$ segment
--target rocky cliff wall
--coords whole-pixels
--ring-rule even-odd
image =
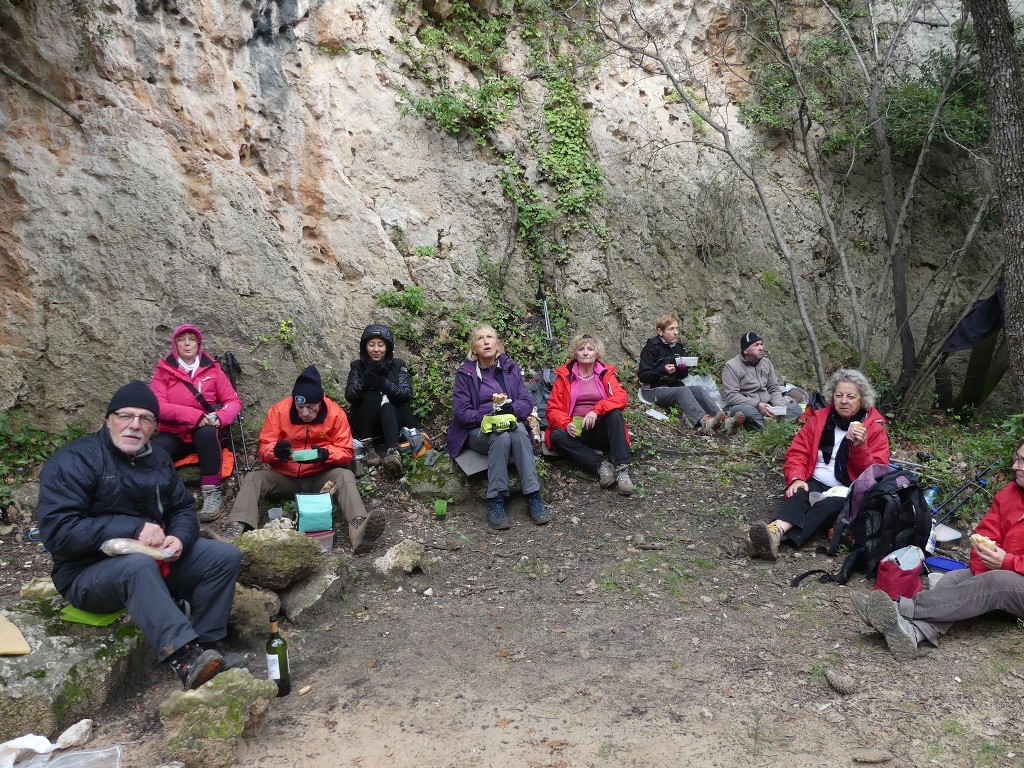
[[[395,285],[423,285],[431,301],[452,306],[485,299],[481,257],[507,259],[509,300],[534,294],[537,277],[516,238],[515,209],[501,187],[502,166],[490,148],[436,131],[431,123],[404,110],[403,86],[417,94],[422,85],[407,75],[408,51],[396,44],[425,12],[381,0],[101,0],[92,16],[76,16],[73,3],[26,0],[0,12],[1,62],[43,87],[83,117],[81,124],[28,90],[0,79],[0,289],[4,296],[0,336],[0,410],[22,405],[52,426],[69,419],[96,418],[114,386],[131,377],[148,378],[177,323],[197,323],[212,350],[233,349],[245,368],[245,397],[260,410],[289,390],[296,372],[311,361],[343,378],[363,326],[381,316],[374,297]],[[773,357],[794,379],[814,382],[786,275],[750,189],[721,155],[694,144],[695,128],[660,79],[613,57],[597,65],[583,100],[590,118],[590,147],[602,170],[606,202],[591,211],[597,228],[575,236],[565,256],[543,268],[553,291],[572,308],[577,326],[603,334],[615,362],[635,356],[662,310],[708,309],[710,342],[728,358],[740,333],[754,327],[772,341]],[[838,357],[849,338],[836,271],[825,264],[810,197],[784,151],[763,150],[765,170],[783,181],[774,193],[804,276],[820,334]],[[653,8],[670,36],[702,41],[719,33],[726,21],[720,4],[700,1]],[[493,137],[534,174],[537,123],[526,118],[500,127]],[[959,236],[937,211],[916,224],[915,250],[943,254]],[[866,166],[863,199],[851,198],[846,209],[867,244],[876,242],[882,225],[871,201],[872,169]],[[700,71],[713,101],[736,117],[732,102],[744,96],[742,79],[710,67]],[[545,98],[520,46],[513,41],[501,67],[525,77],[524,99],[538,105]],[[866,282],[880,270],[878,255],[866,244],[856,267]],[[473,82],[475,72],[450,62],[446,79]],[[756,141],[737,124],[737,142]]]

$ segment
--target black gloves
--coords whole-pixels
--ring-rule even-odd
[[[281,461],[290,461],[292,450],[291,442],[287,440],[279,440],[275,445],[273,451],[274,456]]]
[[[316,447],[315,449],[317,452],[317,462],[324,462],[328,460],[329,456],[328,450],[322,447]]]
[[[507,399],[502,405],[498,406],[497,405],[493,406],[493,412],[497,415],[513,414],[513,403],[511,399]]]

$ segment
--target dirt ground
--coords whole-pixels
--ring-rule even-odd
[[[354,561],[358,576],[344,603],[323,606],[286,628],[293,666],[293,694],[275,701],[261,735],[238,749],[240,766],[524,766],[536,768],[656,766],[817,768],[854,765],[855,758],[888,757],[890,766],[1024,766],[1024,656],[1018,623],[1005,615],[961,623],[935,648],[912,662],[895,662],[879,636],[859,621],[849,602],[850,590],[872,587],[859,579],[844,587],[807,580],[798,588],[789,587],[791,576],[814,567],[836,570],[840,562],[815,553],[813,544],[774,563],[748,561],[743,543],[749,522],[769,518],[780,501],[781,473],[749,455],[743,436],[726,440],[683,434],[659,424],[636,462],[634,497],[599,490],[596,481],[560,463],[544,465],[544,496],[553,514],[550,526],[533,526],[520,499],[510,506],[513,527],[497,534],[488,531],[483,501],[451,506],[446,521],[435,521],[425,502],[409,499],[398,485],[380,482],[369,501],[386,510],[389,527],[377,550]],[[157,707],[177,683],[157,669],[149,686],[108,713],[97,713],[94,746],[121,743],[127,768],[166,764]],[[429,572],[389,583],[371,571],[372,559],[406,537],[423,541],[438,561]],[[5,597],[31,573],[48,571],[48,557],[35,545],[6,538],[0,590]],[[856,691],[842,696],[825,682],[828,668],[852,676]],[[266,674],[261,651],[254,648],[253,673]]]

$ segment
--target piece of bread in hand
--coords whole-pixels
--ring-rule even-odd
[[[858,428],[863,426],[863,422],[859,421],[852,421],[849,426],[850,428],[857,427],[859,427]]]
[[[978,549],[982,549],[995,550],[996,546],[995,542],[989,538],[979,534],[971,534],[970,539],[972,546]]]
[[[496,405],[500,405],[508,400],[508,396],[503,393],[493,393],[492,396],[492,402]]]

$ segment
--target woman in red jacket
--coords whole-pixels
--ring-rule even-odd
[[[785,456],[784,475],[787,485],[782,506],[773,522],[755,522],[749,529],[750,552],[753,556],[776,561],[780,542],[785,539],[798,548],[820,531],[833,524],[843,505],[846,495],[830,490],[841,486],[847,488],[871,464],[888,464],[890,455],[889,442],[881,413],[874,408],[875,391],[862,372],[851,369],[840,369],[833,374],[824,391],[832,405],[814,412],[794,438]]]
[[[156,365],[150,386],[157,398],[160,408],[159,433],[151,441],[165,450],[176,461],[194,452],[199,458],[203,503],[199,516],[200,522],[210,522],[220,515],[223,498],[221,468],[221,431],[234,421],[242,410],[242,402],[219,364],[204,352],[202,334],[195,326],[187,324],[178,327],[172,334],[170,354]]]
[[[977,541],[972,537],[970,568],[945,573],[934,588],[920,592],[912,599],[890,600],[886,593],[875,589],[872,593],[854,592],[850,598],[862,620],[884,635],[887,645],[895,657],[915,656],[922,639],[937,647],[939,637],[947,632],[953,623],[995,611],[1004,611],[1020,620],[1024,618],[1024,439],[1017,443],[1012,465],[1014,480],[996,494],[988,511],[976,528],[976,534],[989,540]]]
[[[635,490],[627,469],[632,459],[628,432],[622,412],[628,401],[627,393],[616,377],[616,368],[601,361],[604,346],[589,333],[573,338],[569,348],[569,362],[556,370],[556,378],[546,410],[548,425],[545,437],[548,447],[560,451],[597,476],[602,489],[616,486],[619,494],[630,495]],[[609,449],[611,462],[604,459],[603,449]]]

